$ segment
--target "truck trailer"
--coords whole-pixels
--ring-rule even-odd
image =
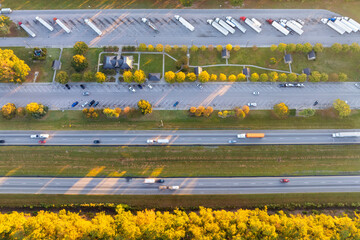
[[[214,20],[210,19],[208,19],[207,22],[208,23],[224,35],[226,36],[230,33],[228,31],[216,22]]]
[[[233,28],[224,21],[222,19],[218,18],[216,18],[215,21],[216,22],[225,29],[232,34],[236,33],[235,32],[235,29]]]
[[[237,28],[243,33],[244,33],[246,32],[246,28],[243,26],[235,19],[230,16],[228,16],[226,17],[227,21],[229,21],[234,24],[236,28]]]
[[[36,37],[36,34],[25,25],[21,22],[18,23],[20,27],[24,30],[32,37]]]
[[[347,26],[347,27],[351,28],[353,32],[358,32],[360,29],[359,29],[355,26],[347,21],[343,18],[339,18],[340,22]]]
[[[360,30],[360,24],[354,20],[350,18],[346,17],[344,17],[345,20],[356,27]]]
[[[245,133],[241,134],[239,134],[238,133],[237,138],[243,139],[244,138],[264,138],[265,136],[265,134],[263,133]]]
[[[69,34],[71,31],[62,21],[56,18],[52,19],[56,22],[55,23],[59,25],[65,32]]]
[[[1,14],[8,14],[12,13],[12,9],[10,8],[2,8],[1,10]]]
[[[141,18],[142,22],[146,24],[156,32],[158,32],[158,30],[155,25],[146,18],[142,18],[142,20]]]
[[[194,26],[190,24],[187,20],[182,17],[178,15],[176,15],[174,16],[176,20],[177,20],[188,29],[191,31],[194,31],[195,30]]]
[[[84,20],[87,25],[91,28],[100,36],[103,34],[101,30],[93,23],[88,19],[86,19]]]
[[[44,20],[38,16],[37,15],[35,19],[48,29],[49,31],[53,31],[54,29],[53,27]]]
[[[288,21],[286,22],[286,26],[287,26],[299,35],[302,35],[304,31],[295,24],[290,21]]]
[[[360,137],[360,132],[340,132],[336,133],[334,133],[333,132],[332,137],[336,138],[339,137],[341,138],[342,137]]]
[[[330,20],[326,19],[321,19],[322,22],[327,25],[331,28],[337,32],[341,35],[342,35],[345,33],[345,29],[344,31],[342,28],[340,28]]]
[[[288,30],[277,22],[271,19],[267,19],[269,20],[265,20],[276,29],[282,33],[286,36],[290,33],[289,30]]]
[[[240,17],[240,20],[244,21],[244,23],[245,23],[249,26],[255,31],[258,33],[260,33],[262,29],[251,20],[248,18],[244,17]]]
[[[336,24],[341,28],[344,29],[347,33],[351,33],[352,31],[352,29],[347,26],[338,19],[337,19],[333,22]]]

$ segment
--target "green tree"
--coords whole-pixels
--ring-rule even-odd
[[[351,110],[349,105],[344,101],[339,99],[336,99],[333,103],[334,110],[335,109],[338,113],[340,118],[343,118],[349,116],[351,114]]]
[[[339,81],[343,82],[346,81],[347,81],[348,77],[345,73],[339,73],[338,77],[339,75]]]
[[[166,53],[169,53],[171,51],[172,47],[169,45],[165,45],[165,49],[164,47]]]
[[[305,43],[303,46],[303,51],[304,53],[308,53],[308,52],[312,51],[313,47],[310,43]]]
[[[286,50],[288,52],[292,53],[296,51],[296,44],[292,43],[291,43],[287,45]]]
[[[294,73],[290,73],[289,75],[288,73],[287,80],[291,82],[295,82],[297,79],[297,75]]]
[[[307,75],[303,73],[298,76],[298,81],[301,82],[305,82],[307,79]]]
[[[342,51],[346,53],[350,51],[351,49],[349,45],[347,44],[342,44]]]
[[[196,81],[197,77],[195,73],[191,72],[193,73],[188,73],[186,76],[186,78],[187,80],[192,82]]]
[[[259,75],[256,73],[252,73],[250,79],[252,82],[257,82],[259,79]]]
[[[182,52],[186,53],[188,48],[186,45],[182,45],[181,49],[182,51]]]
[[[297,45],[296,43],[296,52],[303,52],[304,46],[302,44],[298,43]]]
[[[315,115],[316,110],[314,109],[305,109],[301,111],[300,110],[299,115],[306,117],[310,117]]]
[[[82,55],[74,55],[71,63],[72,67],[76,70],[74,71],[80,72],[84,70],[88,67],[88,63],[86,58]]]
[[[94,81],[95,77],[95,76],[94,72],[90,71],[86,71],[83,76],[83,80],[87,82],[91,82]]]
[[[280,52],[284,52],[286,50],[287,44],[283,43],[279,43],[279,44],[277,48],[278,51]]]
[[[276,72],[270,72],[269,77],[269,78],[271,82],[275,82],[278,81],[279,77],[278,73]]]
[[[190,51],[194,53],[198,51],[198,47],[196,45],[192,45],[190,49]]]
[[[314,82],[319,82],[321,79],[321,74],[317,71],[313,71],[309,77],[309,81]]]
[[[287,80],[287,74],[286,73],[283,73],[279,74],[279,81],[282,82],[286,82]]]
[[[59,71],[56,75],[56,81],[62,84],[64,84],[68,83],[69,79],[69,77],[67,73],[68,72],[63,71]]]
[[[199,74],[198,79],[199,81],[203,83],[208,82],[210,78],[210,76],[207,71],[203,71]]]
[[[268,81],[269,78],[267,74],[266,73],[262,73],[259,78],[259,79],[261,82],[265,82]]]
[[[193,4],[193,0],[179,0],[181,4],[185,7],[189,7]]]
[[[97,72],[95,75],[96,82],[98,83],[102,83],[106,81],[106,77],[104,73],[100,72]]]
[[[323,45],[320,43],[316,43],[314,46],[314,50],[316,53],[320,53],[323,52]]]
[[[332,50],[336,53],[340,53],[342,50],[342,45],[339,43],[334,43],[331,47]]]
[[[145,74],[143,70],[136,70],[133,75],[133,79],[136,83],[140,84],[144,83],[146,78]]]
[[[124,81],[124,82],[131,83],[133,80],[133,75],[131,71],[124,71],[123,75]]]
[[[83,55],[87,52],[89,48],[87,44],[86,43],[82,41],[78,41],[78,43],[77,41],[73,47],[74,53],[77,55]]]
[[[273,52],[277,50],[278,46],[274,44],[272,44],[270,48],[271,51]]]
[[[290,112],[288,106],[284,103],[281,103],[274,105],[273,109],[274,113],[278,116],[276,117],[282,118],[286,118],[289,114]]]
[[[180,83],[185,81],[186,76],[185,73],[181,72],[179,72],[175,74],[175,77],[176,81]]]
[[[171,71],[169,71],[165,73],[164,77],[166,82],[170,83],[174,83],[175,81],[175,73]]]
[[[144,115],[152,113],[152,106],[148,101],[144,100],[140,100],[138,103],[138,107]]]
[[[144,43],[140,43],[138,49],[140,51],[145,51],[147,48],[146,44]]]
[[[328,81],[328,77],[329,78],[328,74],[324,73],[321,73],[320,76],[320,81],[324,82]]]
[[[351,44],[350,47],[351,51],[355,53],[359,53],[360,51],[360,47],[358,43],[355,42]]]

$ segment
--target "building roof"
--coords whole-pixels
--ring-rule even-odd
[[[308,60],[315,60],[316,59],[316,55],[314,50],[313,50],[307,54]]]
[[[198,67],[200,66],[196,67],[195,66],[194,71],[195,75],[199,76],[198,75],[202,72],[202,67]]]
[[[133,65],[133,59],[131,55],[131,57],[127,56],[121,56],[121,61],[119,60],[118,62],[121,69],[131,69],[133,68],[132,63]]]
[[[229,58],[230,57],[230,53],[226,48],[222,50],[222,58]]]
[[[161,74],[159,73],[149,73],[148,76],[148,80],[151,81],[160,81],[160,78]]]
[[[302,70],[303,73],[309,76],[310,74],[311,76],[311,72],[310,68],[306,68]]]
[[[104,56],[103,69],[113,69],[117,68],[124,69],[132,69],[133,65],[133,60],[132,56]]]
[[[242,72],[245,76],[249,77],[250,75],[250,69],[248,68],[243,68]]]
[[[61,68],[61,61],[57,60],[54,60],[52,64],[52,68],[55,70],[60,70]]]
[[[286,54],[284,57],[285,64],[286,63],[292,63],[292,58],[291,54]]]

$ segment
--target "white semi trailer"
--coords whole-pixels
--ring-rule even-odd
[[[251,20],[250,19],[245,17],[244,17],[239,18],[243,21],[245,21],[243,22],[252,28],[252,29],[258,33],[259,33],[263,30]]]
[[[207,22],[208,23],[224,35],[226,36],[230,33],[229,32],[216,22],[214,20],[210,19],[208,19]]]
[[[346,17],[344,17],[344,19],[356,27],[360,30],[360,24],[354,20],[350,18]]]
[[[12,13],[12,9],[10,8],[2,8],[1,10],[1,14],[8,14]]]
[[[142,22],[146,24],[155,31],[157,32],[158,30],[155,25],[146,18],[142,18],[142,20],[141,18]]]
[[[360,137],[360,132],[339,132],[337,133],[333,133],[332,135],[334,138],[339,137]]]
[[[101,30],[93,23],[88,19],[86,19],[84,20],[87,25],[92,29],[100,36],[103,34]]]
[[[235,32],[235,29],[233,28],[224,21],[222,19],[218,18],[216,18],[215,21],[216,22],[229,32],[232,34],[236,33]]]
[[[351,33],[352,31],[352,29],[347,26],[338,19],[337,19],[333,22],[341,28],[344,29],[347,33]]]
[[[246,28],[243,26],[235,19],[230,16],[228,16],[226,17],[227,21],[228,21],[234,24],[236,28],[237,28],[243,33],[247,32],[246,31]]]
[[[59,25],[65,32],[69,34],[71,31],[62,21],[56,18],[52,19],[56,22],[55,23]]]
[[[341,22],[348,27],[352,29],[353,32],[358,32],[360,29],[355,26],[347,21],[343,18],[339,20],[341,21]]]
[[[24,30],[32,37],[36,37],[36,34],[25,25],[21,22],[18,23],[20,27]]]
[[[290,21],[288,21],[286,22],[286,26],[287,26],[299,35],[302,35],[304,31],[296,25]]]
[[[327,25],[331,28],[337,32],[341,35],[343,35],[345,32],[345,30],[339,27],[330,20],[324,18],[320,20],[322,21],[322,22]]]
[[[38,16],[37,15],[35,19],[39,22],[50,31],[53,31],[54,29],[53,27],[44,20]]]
[[[190,24],[187,20],[182,17],[178,15],[176,15],[174,16],[176,20],[177,20],[188,29],[191,31],[194,31],[195,30],[194,26]]]
[[[282,33],[286,36],[290,33],[289,30],[288,30],[280,24],[277,22],[271,19],[267,19],[269,20],[265,20],[276,29]]]

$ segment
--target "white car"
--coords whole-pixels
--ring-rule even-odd
[[[248,106],[251,107],[256,107],[257,105],[257,103],[248,103]]]
[[[147,84],[147,87],[150,89],[154,88],[149,84]]]
[[[133,87],[129,86],[129,91],[134,92],[135,94],[136,91]]]
[[[360,88],[360,84],[358,83],[353,84],[356,86],[354,87]]]
[[[168,186],[168,189],[171,190],[177,190],[181,187],[177,186]]]
[[[37,134],[36,135],[32,135],[29,137],[33,139],[40,138],[46,139],[49,138],[49,134],[39,134],[41,135]]]
[[[258,95],[261,94],[257,91],[254,91],[253,94],[254,95]]]
[[[86,102],[83,104],[82,105],[83,108],[87,106],[89,103],[90,102]]]
[[[148,139],[147,142],[148,143],[154,143],[156,141],[152,139]]]

